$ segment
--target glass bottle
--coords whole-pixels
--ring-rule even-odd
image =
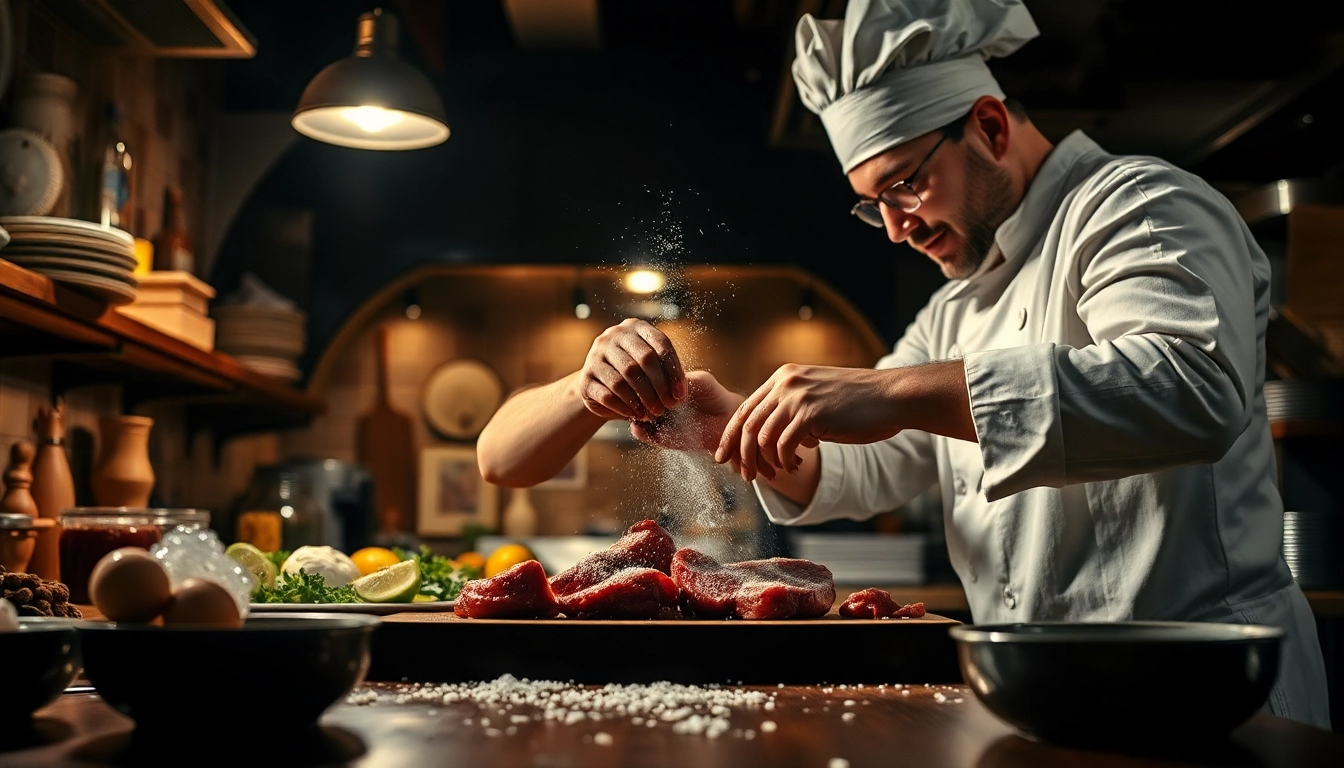
[[[101,145],[101,153],[97,221],[106,227],[114,227],[129,230],[131,223],[131,173],[133,165],[132,154],[122,134],[122,117],[120,107],[114,103],[107,103],[104,110],[104,135]]]
[[[194,256],[192,246],[185,227],[183,209],[183,195],[181,189],[170,187],[165,190],[162,227],[153,244],[154,269],[182,271],[190,273],[194,271]]]
[[[292,551],[301,546],[327,544],[324,512],[312,494],[310,483],[304,475],[282,465],[257,466],[249,490],[238,507],[235,517],[235,540],[248,542],[265,552],[281,550]]]

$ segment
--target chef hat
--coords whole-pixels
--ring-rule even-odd
[[[845,172],[888,149],[947,124],[968,113],[979,96],[1005,97],[984,61],[992,56],[1007,56],[1039,33],[1034,21],[1020,0],[850,0],[843,20],[819,20],[806,13],[796,28],[796,57],[791,68],[802,102],[820,117]]]

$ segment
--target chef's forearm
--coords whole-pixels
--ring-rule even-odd
[[[527,487],[551,478],[572,459],[606,421],[586,409],[574,386],[576,373],[550,384],[525,390],[510,397],[497,411],[479,436],[477,444],[478,463],[483,478],[491,483],[508,487]]]
[[[760,478],[776,491],[792,501],[805,507],[810,503],[816,492],[821,478],[820,465],[821,454],[818,448],[798,447],[799,468],[796,473],[778,471],[773,479]]]
[[[977,442],[977,435],[970,404],[963,361],[958,359],[892,369],[892,394],[898,430],[914,429],[951,438]]]

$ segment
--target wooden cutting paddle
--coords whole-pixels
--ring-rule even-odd
[[[374,408],[360,417],[357,427],[357,445],[358,459],[369,471],[372,477],[378,532],[386,537],[401,538],[414,535],[416,530],[416,485],[417,467],[411,419],[391,406],[389,391],[389,374],[388,327],[382,324],[376,331],[377,394]]]

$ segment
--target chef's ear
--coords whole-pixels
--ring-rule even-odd
[[[965,130],[965,136],[982,145],[983,149],[996,161],[1002,160],[1009,150],[1011,135],[1015,126],[1007,106],[999,98],[987,95],[979,98],[972,107]]]

